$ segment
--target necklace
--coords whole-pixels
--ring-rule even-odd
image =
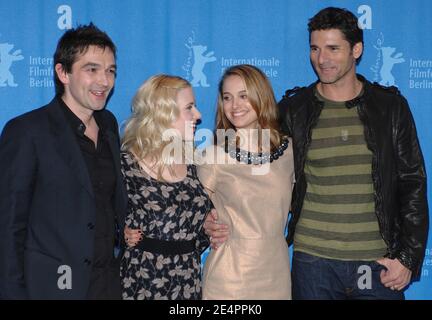
[[[225,144],[225,152],[229,154],[231,158],[235,159],[240,162],[248,164],[255,164],[253,165],[264,164],[269,162],[271,163],[281,157],[288,146],[288,139],[284,138],[282,142],[278,148],[272,152],[260,152],[256,153],[248,151],[242,150],[238,148],[231,144]]]

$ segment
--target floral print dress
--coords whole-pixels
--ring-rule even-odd
[[[209,244],[202,228],[206,214],[210,211],[212,205],[206,192],[197,177],[196,166],[188,165],[186,178],[181,181],[172,183],[159,181],[151,177],[141,169],[130,153],[121,153],[122,172],[128,195],[128,210],[126,218],[126,225],[131,228],[138,228],[142,230],[144,237],[167,241],[174,241],[195,240],[196,251],[185,254],[159,254],[134,247],[126,248],[121,264],[122,294],[122,299],[154,299],[158,300],[201,299],[201,266],[200,255]]]

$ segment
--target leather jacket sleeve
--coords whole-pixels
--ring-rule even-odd
[[[421,268],[428,235],[428,209],[426,189],[426,175],[424,162],[416,131],[414,121],[406,100],[401,96],[399,96],[400,100],[398,111],[394,113],[393,124],[393,129],[394,149],[396,153],[397,165],[397,198],[399,202],[400,233],[401,231],[399,251],[396,256],[400,262],[408,268],[413,271],[413,277],[417,276]]]

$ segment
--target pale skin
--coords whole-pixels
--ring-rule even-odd
[[[224,112],[237,131],[244,131],[244,140],[245,144],[250,146],[254,143],[249,143],[248,138],[247,130],[257,128],[258,118],[248,99],[246,86],[243,80],[238,76],[233,75],[228,77],[224,82],[223,89],[223,104]],[[205,220],[204,226],[206,234],[210,235],[213,250],[217,249],[219,245],[228,239],[229,230],[226,225],[217,223],[217,212],[213,208]],[[136,231],[125,227],[125,238],[128,245],[133,246],[141,239],[141,235]],[[177,128],[182,132],[178,126],[181,126],[189,120],[181,115],[180,118],[184,121],[176,122],[172,127]],[[180,110],[182,105],[187,106],[187,99],[183,100],[181,98],[178,103]]]
[[[179,115],[172,125],[172,129],[177,129],[183,140],[187,141],[193,139],[193,133],[195,129],[197,121],[201,118],[201,115],[195,104],[194,96],[191,87],[181,89],[178,93],[176,99],[177,106],[179,110]],[[167,167],[162,171],[162,176],[165,181],[172,182],[182,181],[187,176],[187,168],[186,164],[175,164],[171,166],[172,170],[171,172]],[[125,241],[129,247],[135,246],[143,237],[142,231],[138,229],[133,229],[126,227],[124,233]],[[140,168],[152,177],[152,178],[157,179],[157,175],[158,169],[152,161],[151,159],[145,159],[139,162]]]
[[[233,75],[226,78],[223,84],[223,110],[227,118],[240,134],[244,133],[245,130],[258,128],[257,127],[258,118],[248,99],[246,86],[243,80],[239,76]],[[206,234],[210,236],[212,249],[217,250],[221,244],[227,240],[229,236],[229,229],[227,225],[218,222],[218,216],[216,210],[206,217],[204,227]],[[258,151],[252,147],[257,144],[251,143],[245,143],[253,152]],[[247,134],[242,134],[243,141],[246,141],[248,136]]]
[[[356,78],[356,61],[361,55],[363,51],[363,46],[361,42],[355,44],[351,47],[350,43],[346,40],[342,32],[336,29],[331,29],[327,30],[320,30],[311,32],[310,47],[310,58],[315,71],[320,79],[317,88],[321,95],[330,100],[337,101],[347,101],[353,99],[361,92],[362,86],[361,82]],[[386,267],[387,270],[383,270],[380,275],[382,284],[392,290],[402,290],[410,283],[412,272],[397,259],[381,258],[376,262]],[[226,225],[217,223],[218,218],[216,213],[207,216],[204,226],[206,234],[210,236],[212,249],[216,250],[220,245],[228,239],[229,231]]]

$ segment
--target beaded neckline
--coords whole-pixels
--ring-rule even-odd
[[[225,144],[225,152],[229,154],[231,158],[235,159],[240,162],[256,165],[263,164],[270,162],[271,163],[276,160],[283,155],[284,151],[287,149],[289,142],[287,138],[283,138],[282,142],[278,148],[272,152],[260,152],[256,153],[239,149],[241,148],[234,148],[234,146],[230,146],[229,144]]]

